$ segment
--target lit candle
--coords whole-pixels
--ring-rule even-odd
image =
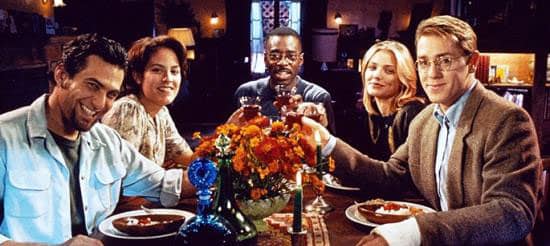
[[[320,135],[318,131],[315,131],[314,134],[314,139],[316,143],[316,163],[318,166],[321,162],[322,160],[321,139]]]
[[[301,171],[296,172],[296,185],[294,201],[293,222],[293,232],[301,232],[302,230],[301,225],[302,227],[302,204],[303,200],[302,195],[302,180]]]

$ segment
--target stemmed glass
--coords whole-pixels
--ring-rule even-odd
[[[316,197],[311,203],[304,208],[307,212],[316,211],[322,214],[333,210],[333,206],[326,202],[322,195],[323,191],[322,188],[315,185],[313,185],[313,189],[315,193]],[[316,151],[317,155],[317,163],[315,167],[305,167],[305,172],[312,174],[314,173],[320,177],[320,182],[323,182],[323,176],[328,174],[329,166],[329,161],[322,158],[320,146],[319,144]],[[322,115],[325,114],[325,110],[321,103],[316,104],[309,104],[311,105],[303,104],[305,108],[301,108],[297,111],[304,114],[302,115],[316,121],[322,124],[321,121]]]
[[[282,119],[283,118],[284,118],[288,112],[293,111],[294,111],[292,105],[291,100],[294,95],[296,95],[297,87],[287,88],[283,85],[276,85],[275,88],[276,94],[277,92],[276,99],[276,105],[278,108]]]
[[[316,197],[310,204],[305,206],[305,211],[310,212],[317,212],[321,214],[324,214],[333,210],[333,206],[328,203],[322,196],[323,190],[319,187],[313,184],[312,183],[314,193],[315,193]],[[317,168],[304,165],[304,171],[309,174],[313,174],[318,175],[321,171],[320,175],[322,176],[329,172],[320,170]],[[328,164],[324,164],[327,165],[328,167]],[[321,181],[322,183],[322,178]]]
[[[243,108],[243,115],[246,120],[249,120],[259,115],[260,109],[261,109],[260,102],[260,98],[258,97],[247,96],[243,96],[239,98],[240,103]]]

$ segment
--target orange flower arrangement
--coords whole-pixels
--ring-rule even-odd
[[[316,151],[306,140],[303,130],[299,124],[287,125],[280,121],[276,121],[270,124],[268,117],[260,116],[250,120],[242,126],[231,124],[219,125],[212,136],[201,137],[199,133],[194,134],[195,138],[200,139],[200,143],[195,150],[196,155],[203,158],[208,158],[216,162],[218,158],[231,158],[233,170],[233,186],[237,199],[250,199],[255,200],[278,196],[289,191],[289,181],[294,179],[297,171],[301,169],[304,164],[314,168],[317,164]],[[318,175],[304,175],[305,181],[310,180],[314,185],[324,186]]]

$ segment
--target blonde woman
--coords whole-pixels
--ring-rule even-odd
[[[361,125],[354,129],[364,129],[368,127],[368,131],[358,131],[350,137],[350,143],[363,152],[377,159],[387,160],[396,149],[406,140],[408,133],[408,126],[417,113],[421,111],[424,106],[424,99],[416,96],[417,78],[413,60],[407,48],[402,44],[396,41],[383,41],[375,44],[366,52],[362,60],[361,69],[361,74],[363,85],[363,104],[366,110],[366,114],[361,115],[358,121]]]

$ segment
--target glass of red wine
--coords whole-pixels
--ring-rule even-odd
[[[276,101],[279,108],[280,109],[281,109],[286,106],[288,109],[291,105],[291,99],[295,94],[296,96],[296,87],[288,88],[286,86],[282,85],[278,85],[274,87],[277,93],[276,97]]]
[[[260,115],[260,108],[261,110],[260,101],[260,97],[244,96],[239,98],[239,100],[243,109],[243,115],[246,120],[249,120]]]

